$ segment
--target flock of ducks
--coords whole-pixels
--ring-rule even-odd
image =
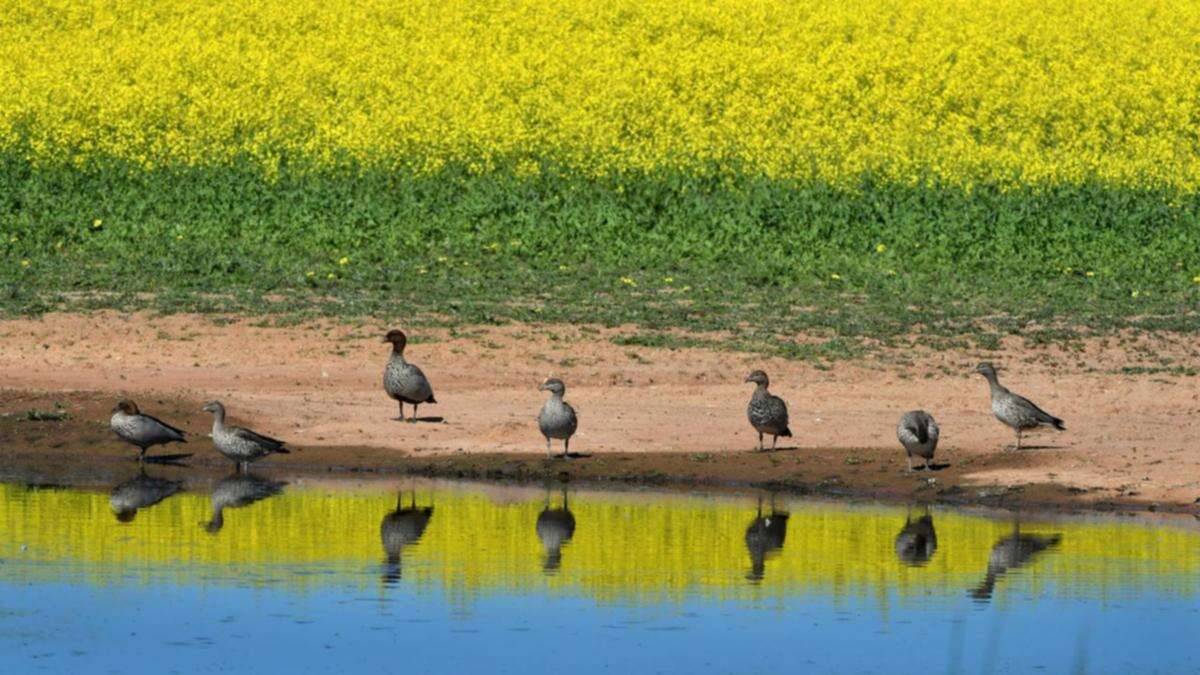
[[[418,405],[437,403],[431,384],[422,370],[405,359],[407,336],[402,330],[390,330],[382,340],[392,345],[392,352],[384,370],[383,389],[399,406],[398,421],[416,422]],[[250,463],[271,455],[289,452],[284,442],[245,428],[226,424],[226,408],[217,400],[204,405],[203,410],[213,414],[212,441],[216,450],[235,463],[239,470],[245,470]],[[992,411],[997,419],[1014,430],[1016,437],[1015,449],[1020,450],[1023,432],[1044,426],[1065,430],[1063,420],[1051,415],[1026,398],[1012,392],[999,383],[995,367],[989,363],[980,363],[975,371],[986,379],[989,387]],[[120,438],[140,449],[139,460],[145,460],[148,448],[176,442],[186,443],[185,432],[140,410],[134,402],[124,399],[114,409],[109,425]],[[744,381],[756,385],[747,408],[747,418],[759,437],[758,450],[765,451],[764,436],[771,435],[771,450],[776,449],[779,437],[791,437],[787,403],[769,391],[769,377],[763,370],[753,370]],[[560,378],[548,378],[538,388],[550,393],[537,418],[539,430],[546,440],[547,456],[553,457],[552,440],[563,441],[562,458],[570,457],[569,444],[578,427],[578,414],[565,399],[566,385]],[[896,431],[898,440],[906,452],[909,472],[914,470],[913,457],[923,460],[923,469],[930,470],[941,432],[932,415],[922,410],[913,410],[902,415]],[[413,406],[411,417],[404,416],[405,403]]]

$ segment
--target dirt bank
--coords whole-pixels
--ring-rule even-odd
[[[150,411],[195,432],[193,462],[219,463],[205,437],[210,419],[198,410],[200,401],[220,398],[237,421],[290,441],[302,451],[269,460],[314,470],[402,470],[470,477],[530,478],[564,472],[573,479],[760,485],[891,498],[996,499],[1092,504],[1122,503],[1185,508],[1200,495],[1200,390],[1194,377],[1116,374],[1128,345],[1094,345],[1071,355],[1006,347],[992,353],[918,353],[907,366],[888,359],[829,367],[735,353],[620,346],[610,340],[617,330],[508,326],[459,331],[421,331],[408,350],[431,378],[439,403],[420,410],[445,422],[394,423],[395,405],[381,392],[381,372],[389,347],[379,341],[385,325],[256,326],[251,321],[189,316],[149,317],[103,313],[0,322],[0,410],[19,414],[0,421],[0,456],[5,462],[117,459],[130,453],[105,430],[108,411],[118,396],[131,396]],[[990,416],[985,383],[969,369],[983,357],[1006,367],[1001,379],[1067,421],[1068,432],[1027,435],[1032,447],[1019,453],[1000,451],[1013,435]],[[771,373],[773,390],[790,403],[794,436],[782,452],[760,455],[748,452],[756,440],[743,415],[750,388],[741,380],[757,366]],[[567,380],[568,398],[580,411],[581,428],[571,447],[588,457],[548,463],[533,419],[542,401],[536,385],[550,373]],[[929,475],[905,475],[893,428],[902,411],[918,407],[934,412],[944,432],[939,459],[950,466]],[[65,422],[27,422],[19,415],[57,402],[73,415]]]

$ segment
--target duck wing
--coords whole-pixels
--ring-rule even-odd
[[[1063,420],[1048,413],[1028,399],[1019,395],[1010,393],[1017,404],[1032,413],[1037,420],[1041,423],[1050,425],[1059,430],[1065,430],[1065,425]]]
[[[153,416],[142,413],[140,416],[146,421],[150,423],[155,424],[161,427],[166,431],[172,433],[178,437],[177,440],[186,443],[184,431]]]
[[[248,429],[240,427],[236,427],[232,429],[233,434],[240,438],[260,446],[274,452],[287,453],[289,452],[284,448],[285,442],[266,436],[257,433]]]

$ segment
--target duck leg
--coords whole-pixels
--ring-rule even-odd
[[[911,454],[907,454],[907,465],[908,463],[907,473],[913,473],[914,471]]]
[[[408,421],[413,423],[417,422],[417,409],[420,404],[413,404],[414,406],[412,414]]]
[[[140,447],[140,452],[138,460],[140,464],[144,463],[146,458],[146,453],[148,448],[144,446]]]
[[[547,435],[546,439],[546,443],[547,451],[546,449],[547,458],[549,459],[553,458],[551,439]]]
[[[772,437],[772,446],[771,451],[773,452],[776,450],[778,435],[773,434]]]
[[[1016,443],[1015,450],[1019,451],[1021,448],[1022,435],[1022,431],[1019,427],[1016,431]]]
[[[563,459],[569,459],[569,437],[564,440],[564,450],[562,455]]]
[[[763,432],[759,431],[758,434],[759,440],[759,444],[758,451],[764,451],[764,436]]]
[[[392,418],[396,421],[405,421],[404,413],[403,408],[403,402],[398,400],[399,412],[399,416],[396,418]]]

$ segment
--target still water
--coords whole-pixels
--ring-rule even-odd
[[[1043,517],[997,513],[832,503],[749,495],[702,495],[420,482],[343,482],[251,475],[184,482],[153,467],[98,487],[0,485],[0,672],[319,672],[374,669],[409,672],[729,672],[1191,672],[1200,667],[1200,530],[1193,521],[1149,522],[1101,517]]]

